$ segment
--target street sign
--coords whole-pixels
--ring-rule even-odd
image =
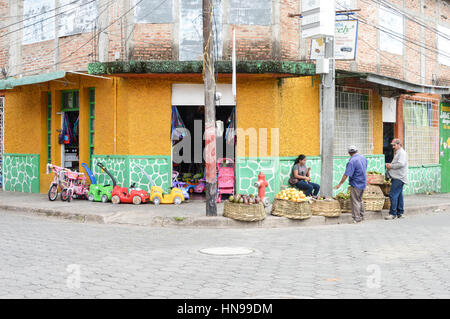
[[[330,36],[334,36],[335,8],[335,1],[315,0],[302,0],[302,38],[316,38]]]
[[[341,20],[335,22],[335,51],[334,55],[336,60],[354,60],[356,57],[357,42],[358,32],[358,20]],[[323,58],[325,49],[323,38],[316,38],[311,41],[310,55],[310,59],[314,60]]]

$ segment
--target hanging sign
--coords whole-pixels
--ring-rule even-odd
[[[354,60],[356,57],[357,42],[358,28],[358,20],[342,20],[335,22],[335,60]],[[324,42],[322,37],[317,39],[312,39],[311,43],[310,54],[310,59],[320,59],[324,58],[325,47]]]

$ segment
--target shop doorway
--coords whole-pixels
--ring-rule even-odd
[[[79,96],[78,91],[62,91],[62,98],[61,115],[62,121],[61,125],[62,129],[63,141],[61,145],[61,158],[62,166],[72,170],[79,171]]]
[[[203,200],[205,197],[205,190],[203,186],[205,174],[205,161],[204,156],[205,142],[203,138],[205,110],[203,105],[177,105],[172,107],[172,169],[175,176],[178,172],[178,180],[185,183],[191,199],[196,199]],[[236,140],[235,136],[236,118],[236,111],[234,105],[216,106],[216,159],[227,158],[235,162],[235,156]],[[183,147],[188,145],[191,147],[187,150]],[[190,143],[188,139],[187,133],[190,137]]]
[[[391,142],[394,138],[394,127],[395,123],[385,123],[387,122],[383,123],[383,153],[385,157],[385,163],[391,163],[394,156],[394,152],[392,147],[390,144]]]

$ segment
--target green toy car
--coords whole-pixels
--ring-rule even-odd
[[[100,202],[107,203],[105,202],[111,201],[111,194],[113,189],[116,185],[116,181],[110,173],[102,163],[97,163],[97,167],[98,165],[111,179],[113,183],[113,185],[107,185],[91,184],[89,190],[89,191],[87,196],[89,201]]]

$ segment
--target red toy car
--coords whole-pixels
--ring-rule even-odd
[[[111,196],[111,200],[113,204],[126,203],[132,203],[136,205],[143,203],[149,202],[150,197],[147,191],[138,189],[135,189],[135,182],[130,187],[130,192],[126,187],[114,186]]]

